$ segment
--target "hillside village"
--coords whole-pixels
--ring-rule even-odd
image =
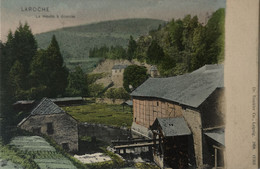
[[[64,62],[59,45],[59,40],[54,34],[49,45],[46,49],[38,49],[36,41],[27,24],[21,25],[14,34],[10,33],[8,41],[3,44],[4,56],[12,56],[9,60],[4,57],[0,59],[7,63],[1,70],[6,73],[1,80],[10,81],[10,85],[4,84],[1,90],[1,96],[6,98],[3,104],[3,114],[1,114],[1,133],[4,137],[1,141],[0,167],[33,168],[150,168],[184,169],[225,168],[225,113],[223,47],[223,34],[214,32],[222,31],[222,26],[224,14],[224,9],[220,9],[213,14],[209,24],[203,25],[198,22],[198,18],[188,15],[182,20],[173,20],[134,39],[130,34],[128,48],[103,46],[91,49],[93,56],[87,62],[98,60],[91,69],[84,69],[80,62],[76,62],[67,69],[66,65],[69,61]],[[29,44],[31,51],[27,51],[19,47],[20,39],[15,36],[20,33],[22,38],[24,31],[32,40]],[[215,40],[208,46],[207,36],[214,34]],[[218,20],[216,31],[211,31],[211,25]],[[30,52],[30,58],[21,57],[20,53],[27,55]],[[176,36],[181,32],[182,37]],[[102,52],[102,56],[96,55]],[[23,51],[19,53],[14,50]],[[29,64],[28,60],[32,60]]]

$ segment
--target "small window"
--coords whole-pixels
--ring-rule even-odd
[[[115,73],[117,73],[117,70],[115,70]]]
[[[67,143],[62,143],[62,146],[64,150],[68,151],[69,149],[69,144]]]
[[[157,106],[159,106],[159,102],[157,100]]]
[[[53,124],[51,123],[47,123],[47,133],[49,134],[53,134],[54,132],[53,128]]]
[[[37,134],[41,134],[41,127],[36,127],[38,128],[32,128],[33,133]]]

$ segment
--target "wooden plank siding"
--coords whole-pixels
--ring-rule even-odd
[[[182,107],[179,105],[162,100],[154,98],[150,98],[134,97],[133,100],[133,120],[134,122],[147,128],[149,128],[150,125],[152,125],[156,118],[173,117],[181,117],[182,115]]]

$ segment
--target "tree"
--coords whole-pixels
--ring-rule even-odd
[[[197,28],[199,24],[198,21],[198,17],[196,16],[195,15],[192,19],[190,15],[187,15],[183,20],[183,24],[184,28],[183,33],[183,42],[184,50],[183,52],[187,66],[189,73],[191,70],[191,61],[193,50],[193,37],[195,29]]]
[[[130,92],[132,90],[136,88],[144,82],[148,78],[147,69],[143,66],[133,65],[129,65],[125,70],[123,76],[123,85],[126,91]],[[132,89],[129,88],[130,84],[132,87]]]
[[[50,97],[56,97],[60,95],[64,94],[65,90],[67,86],[67,82],[68,72],[67,68],[63,65],[63,59],[61,55],[59,45],[54,35],[49,46],[46,50],[39,50],[37,54],[33,59],[31,66],[32,71],[31,74],[32,79],[35,79],[36,83],[34,86],[38,86],[42,85],[46,86],[46,91],[45,96]]]
[[[33,56],[36,54],[37,50],[37,43],[28,24],[26,23],[23,25],[20,23],[19,27],[18,27],[13,36],[12,32],[9,32],[6,44],[5,53],[5,60],[7,64],[7,69],[11,70],[12,69],[17,69],[18,63],[21,68],[22,66],[23,72],[17,71],[15,76],[10,76],[8,80],[11,84],[17,83],[13,86],[14,88],[13,90],[15,94],[20,93],[16,90],[26,90],[30,88],[31,88],[31,86],[29,78],[30,71],[30,66]],[[18,81],[15,82],[13,81],[18,79],[12,79],[13,77],[17,77],[19,76],[22,80],[19,81],[19,84],[17,84]],[[19,86],[19,89],[15,88]],[[15,66],[15,68],[11,67]]]
[[[74,71],[70,72],[68,78],[68,87],[66,89],[66,94],[69,96],[87,96],[88,94],[88,88],[87,77],[79,66],[77,66]]]
[[[16,31],[15,31],[13,40],[13,48],[12,48],[14,55],[19,62],[21,63],[24,68],[25,73],[25,77],[23,77],[23,82],[22,87],[25,89],[27,89],[31,87],[26,83],[28,76],[30,72],[30,64],[33,57],[36,54],[38,46],[34,36],[28,24],[26,22],[23,26],[21,23]]]
[[[156,40],[153,40],[147,51],[147,63],[152,64],[159,64],[162,59],[163,61],[164,57],[164,52],[163,50],[157,42]]]
[[[112,99],[114,101],[115,99],[119,99],[128,100],[130,97],[128,93],[125,89],[121,87],[122,88],[111,88],[106,91],[105,96],[108,98]]]
[[[169,24],[169,32],[171,40],[172,46],[176,48],[178,51],[182,51],[184,48],[183,44],[182,44],[183,39],[182,37],[184,28],[183,25],[183,21],[179,19],[176,21],[172,20]]]
[[[205,28],[201,25],[200,25],[195,29],[193,37],[193,47],[192,51],[193,51],[191,59],[191,71],[195,70],[205,65],[207,62],[206,45],[205,40],[206,36],[205,35]]]
[[[226,9],[222,8],[220,9],[219,9],[214,13],[213,14],[209,20],[206,26],[206,40],[205,38],[207,53],[208,57],[207,58],[207,63],[215,63],[222,62],[224,59],[224,39],[225,33],[224,35],[225,15],[225,10]]]
[[[134,57],[134,56],[137,46],[136,42],[133,38],[131,34],[128,44],[127,53],[127,60],[131,61]]]

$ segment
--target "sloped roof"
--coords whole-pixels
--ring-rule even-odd
[[[179,117],[175,118],[157,118],[151,127],[151,129],[157,129],[157,127],[159,124],[161,128],[164,136],[168,137],[177,136],[190,135],[191,133],[191,132],[186,122],[183,117]]]
[[[81,101],[84,99],[81,97],[64,97],[62,98],[58,98],[50,99],[51,101],[56,102],[70,101]]]
[[[216,88],[224,88],[224,65],[206,65],[191,73],[183,75],[166,78],[150,78],[141,85],[131,93],[131,96],[151,97],[160,98],[186,105],[196,108],[208,98],[208,96],[214,92]]]
[[[36,101],[34,100],[22,100],[15,102],[13,105],[23,104],[22,105],[28,104],[32,104]]]
[[[129,106],[133,106],[133,104],[132,100],[126,100],[128,101],[121,103]]]
[[[46,98],[43,98],[39,104],[31,111],[31,115],[40,115],[53,114],[64,113],[64,110],[62,109],[54,103],[50,99]]]
[[[114,69],[124,69],[129,66],[127,65],[115,65],[111,68]]]
[[[205,132],[204,134],[206,135],[217,142],[223,145],[224,147],[225,145],[225,134],[224,129],[214,129],[216,130]]]

